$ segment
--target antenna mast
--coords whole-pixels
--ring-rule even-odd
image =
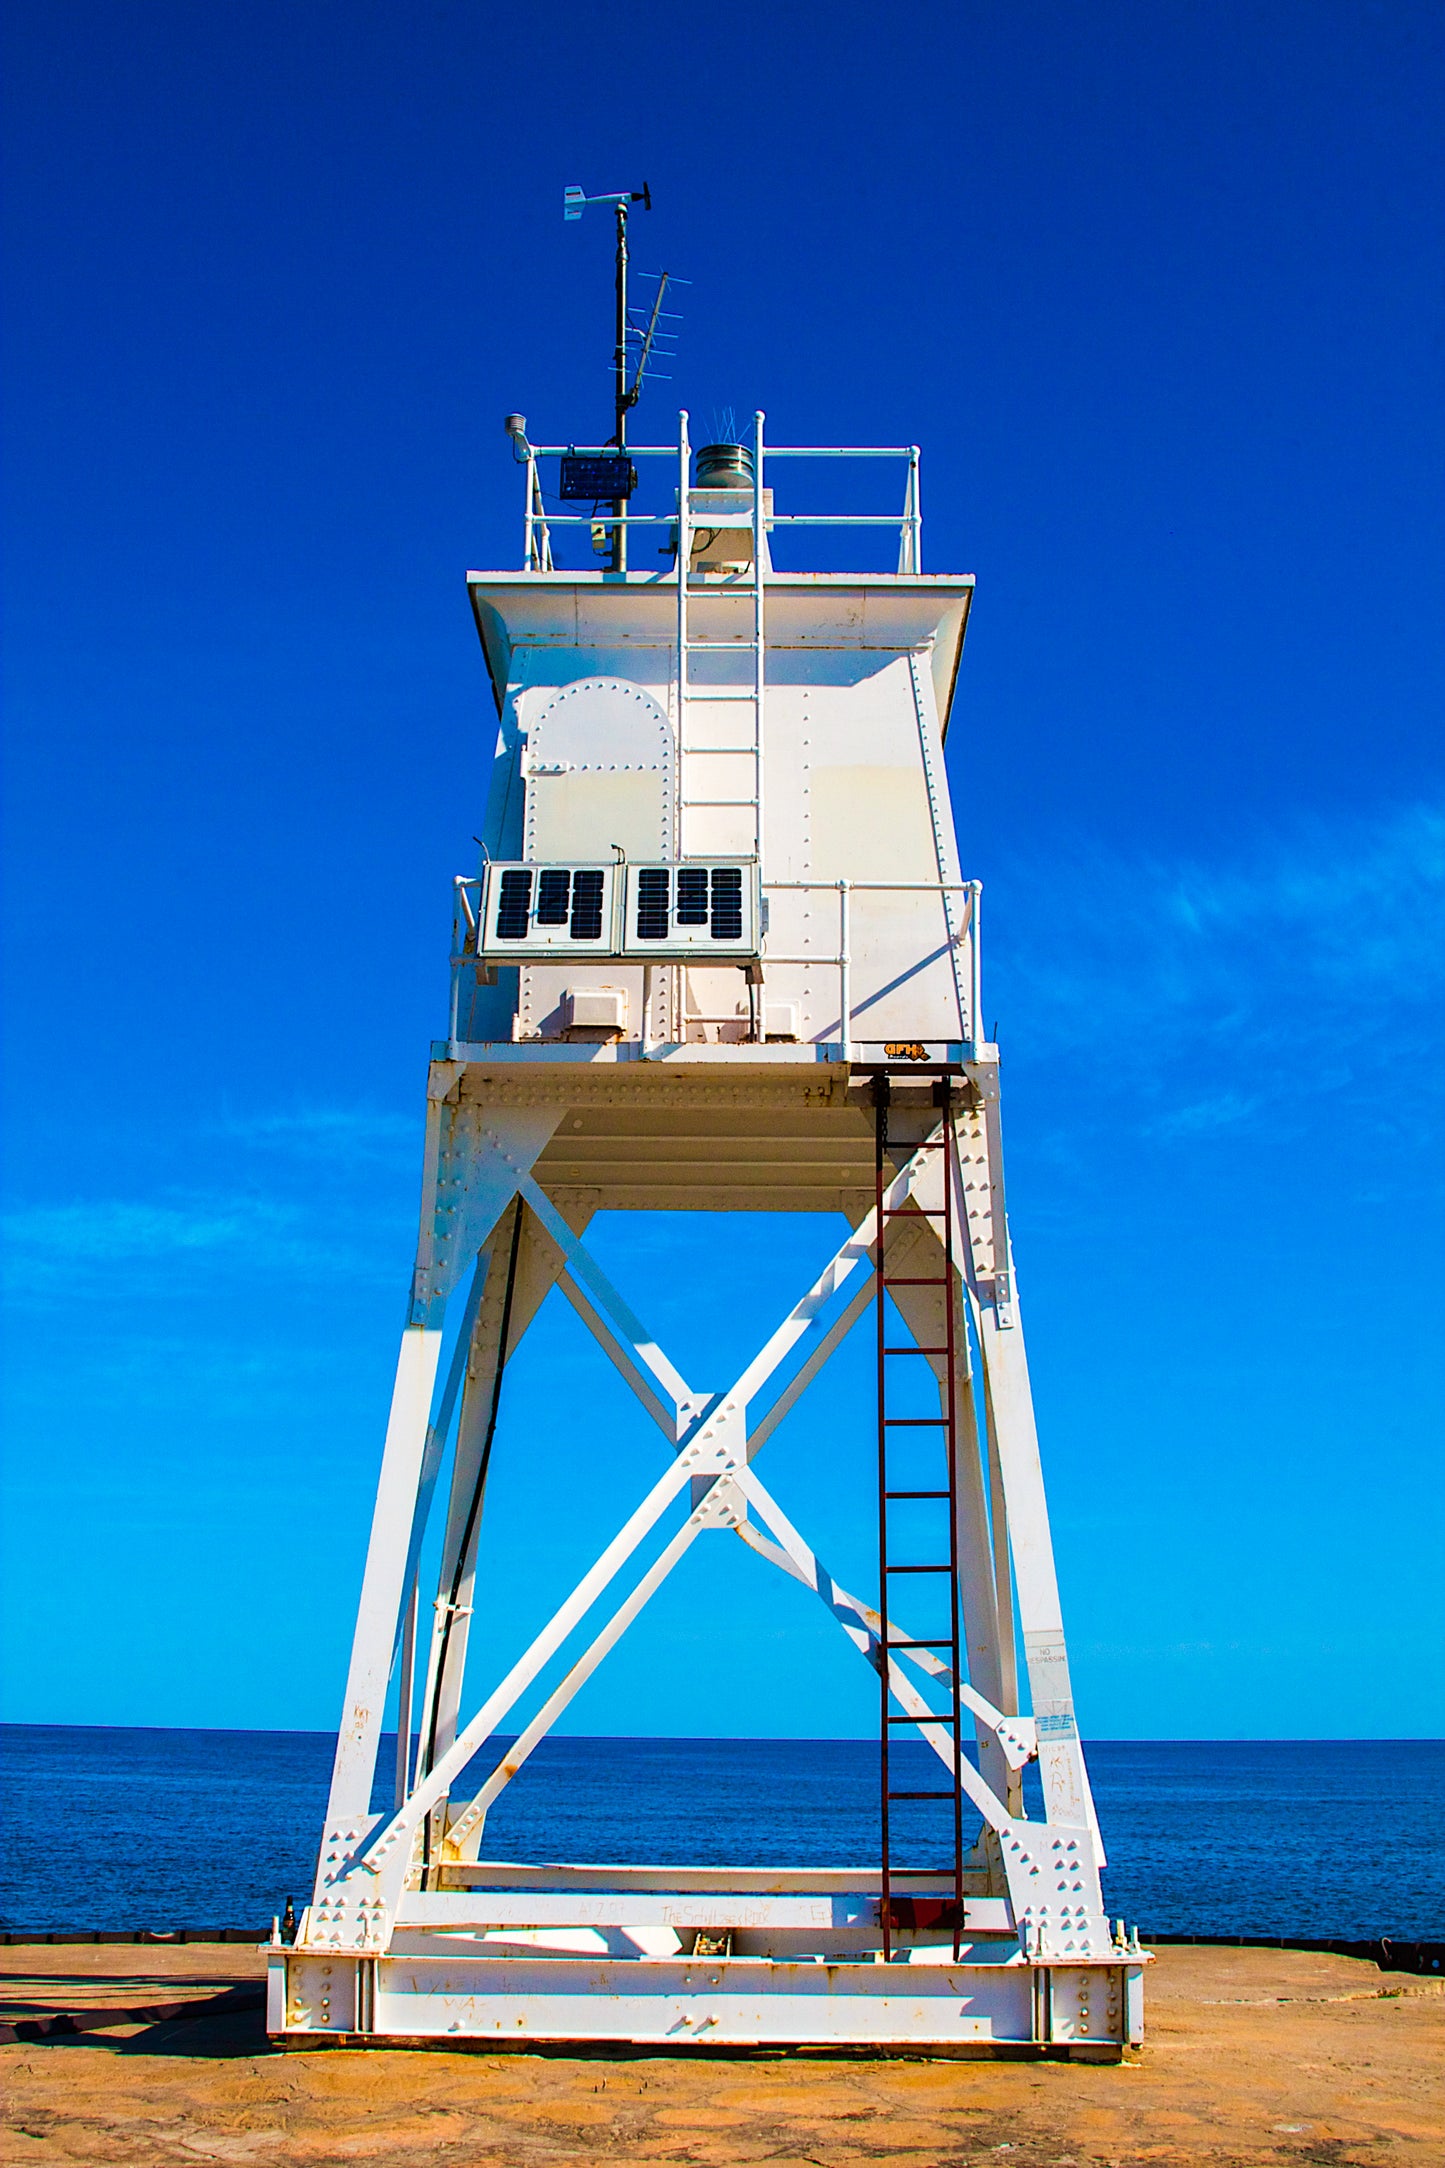
[[[615,214],[616,230],[614,391],[615,425],[612,441],[620,453],[626,449],[626,413],[639,397],[642,374],[641,367],[631,387],[628,382],[628,340],[629,326],[627,296],[628,251],[627,224],[631,204],[640,202],[646,210],[651,208],[650,190],[645,181],[641,190],[588,196],[578,187],[564,188],[564,220],[579,221],[587,204],[611,204]],[[625,573],[627,560],[625,519],[627,498],[613,501],[614,520],[610,570]],[[661,300],[659,293],[654,325]]]

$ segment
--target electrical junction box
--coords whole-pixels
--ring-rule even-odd
[[[751,565],[754,551],[754,499],[751,489],[701,488],[689,492],[690,554],[693,569],[712,571],[738,571]],[[764,533],[772,526],[773,490],[763,490]]]
[[[796,1043],[801,1039],[800,1016],[800,1004],[796,1002],[765,1002],[763,1010],[763,1036],[767,1043]]]
[[[584,953],[636,961],[745,962],[759,957],[762,919],[757,863],[747,858],[663,863],[549,865],[491,862],[485,870],[475,952],[488,963],[550,961]]]
[[[624,988],[600,985],[568,987],[562,997],[563,1028],[569,1031],[588,1032],[621,1037],[625,1035],[628,1009],[627,993]]]
[[[637,469],[625,456],[590,456],[564,455],[560,461],[559,494],[562,500],[587,502],[614,501],[630,498],[637,486]]]

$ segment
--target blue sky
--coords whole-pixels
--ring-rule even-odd
[[[561,186],[653,185],[634,255],[690,277],[678,370],[637,422],[765,405],[776,441],[922,443],[926,568],[979,576],[949,755],[966,868],[986,881],[986,1005],[1003,1041],[1011,1198],[1081,1715],[1094,1736],[1410,1735],[1441,1731],[1442,737],[1441,18],[1425,5],[736,6],[722,19],[658,6],[136,5],[54,0],[10,12],[7,380],[6,1713],[29,1720],[328,1727],[335,1719],[414,1230],[425,1056],[444,1019],[449,877],[471,864],[493,722],[461,573],[519,557],[519,497],[499,418],[516,406],[553,440],[604,429],[610,272],[604,224],[563,225]],[[795,1592],[722,1543],[704,1548],[576,1708],[575,1729],[846,1734],[872,1727],[870,1679]],[[650,1432],[566,1309],[545,1313],[516,1363],[492,1506],[488,1635],[513,1641],[659,1466]],[[702,1223],[600,1225],[597,1251],[698,1383],[725,1383],[833,1246],[826,1224],[732,1224],[726,1277]],[[868,1579],[866,1350],[857,1350],[767,1449],[772,1482],[842,1575]]]

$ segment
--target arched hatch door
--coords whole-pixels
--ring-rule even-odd
[[[596,676],[573,681],[554,692],[535,716],[528,733],[523,853],[533,863],[600,862],[612,858],[615,846],[631,861],[668,859],[673,855],[674,741],[671,723],[658,701],[641,686],[622,679]]]

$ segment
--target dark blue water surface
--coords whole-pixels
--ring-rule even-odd
[[[1445,1741],[1093,1743],[1088,1752],[1109,1859],[1106,1901],[1149,1933],[1428,1938],[1445,1934],[1445,1858],[1438,1807],[1445,1790]],[[0,1924],[14,1929],[264,1926],[291,1894],[301,1903],[311,1880],[329,1773],[332,1738],[308,1733],[0,1726]],[[490,1816],[485,1853],[508,1858],[785,1864],[868,1863],[877,1859],[877,1751],[865,1741],[547,1739]],[[922,1828],[902,1848],[930,1856]]]

